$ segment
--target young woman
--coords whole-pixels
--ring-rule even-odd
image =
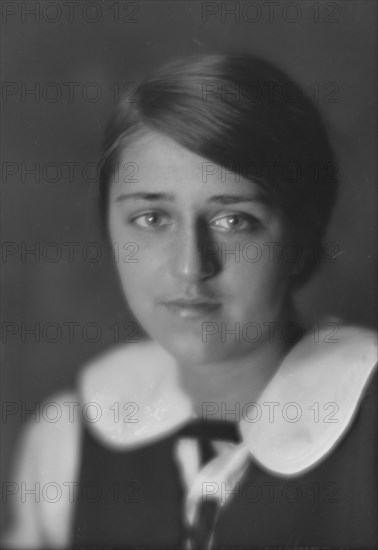
[[[321,256],[322,241],[336,196],[335,158],[319,113],[300,89],[273,65],[250,56],[221,54],[182,59],[164,67],[141,84],[133,98],[122,101],[108,129],[102,161],[101,204],[107,236],[121,250],[134,243],[133,261],[120,260],[116,265],[125,298],[149,339],[143,343],[120,346],[84,366],[74,392],[52,397],[63,412],[59,421],[31,423],[25,433],[14,479],[5,488],[15,505],[15,522],[4,543],[11,547],[186,548],[328,547],[371,548],[376,545],[376,383],[373,376],[376,359],[375,335],[367,329],[321,320],[317,330],[304,331],[291,302],[296,289],[310,278]],[[40,498],[29,498],[32,486]]]

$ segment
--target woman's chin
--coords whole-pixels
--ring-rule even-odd
[[[216,362],[221,362],[240,354],[240,346],[231,346],[224,343],[213,343],[198,341],[193,341],[189,339],[183,340],[176,339],[175,341],[161,342],[161,344],[176,361],[182,365],[197,365],[195,366],[210,364]]]

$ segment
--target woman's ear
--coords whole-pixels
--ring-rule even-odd
[[[316,268],[319,262],[319,259],[315,253],[314,246],[307,243],[301,243],[301,254],[292,265],[291,271],[292,281],[295,286],[299,286],[304,284],[309,280]]]
[[[292,277],[293,276],[297,276],[303,269],[303,262],[302,260],[298,260],[293,266],[291,270]]]

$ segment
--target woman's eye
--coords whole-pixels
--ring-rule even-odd
[[[258,220],[252,216],[244,216],[236,214],[231,214],[229,215],[220,217],[214,220],[211,224],[214,227],[223,231],[251,231],[257,228],[259,224]]]
[[[150,212],[135,217],[130,221],[134,224],[142,228],[149,229],[159,228],[165,226],[170,225],[172,222],[168,216],[158,213],[154,212]]]

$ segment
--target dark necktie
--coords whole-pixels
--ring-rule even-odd
[[[212,441],[222,441],[235,443],[239,443],[241,439],[237,428],[237,424],[233,422],[217,420],[209,421],[198,420],[191,422],[183,427],[177,435],[178,438],[193,438],[198,441],[201,460],[201,466],[203,467],[217,455],[212,445]],[[205,550],[211,547],[212,536],[219,511],[219,501],[211,500],[200,501],[194,525],[185,529],[185,539],[184,548],[192,550]]]

